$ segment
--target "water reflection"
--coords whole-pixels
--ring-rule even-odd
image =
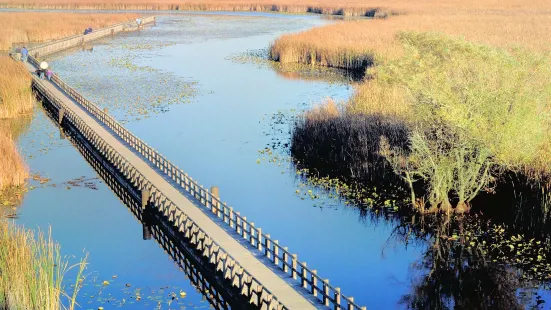
[[[521,284],[516,273],[504,265],[493,263],[482,247],[469,247],[464,235],[462,223],[457,223],[461,231],[459,240],[448,239],[452,225],[448,221],[436,226],[429,239],[427,249],[420,260],[415,263],[412,268],[412,274],[420,274],[413,282],[410,293],[402,297],[401,304],[410,309],[522,309],[516,296],[516,291]]]
[[[548,257],[551,230],[548,224],[549,212],[549,193],[540,190],[535,191],[528,181],[518,176],[510,176],[508,184],[503,184],[493,196],[483,196],[476,201],[477,206],[490,206],[485,208],[473,208],[471,215],[463,216],[442,214],[424,215],[412,212],[407,208],[387,206],[385,202],[392,198],[398,201],[407,201],[407,192],[396,187],[391,178],[384,178],[370,171],[371,178],[356,179],[352,176],[344,178],[352,162],[336,160],[332,162],[324,156],[295,159],[296,170],[307,169],[308,174],[297,176],[301,183],[307,184],[315,190],[310,195],[326,198],[333,196],[349,204],[359,206],[359,217],[362,222],[373,224],[390,223],[394,228],[387,244],[397,247],[410,247],[423,248],[420,257],[411,264],[409,272],[410,284],[409,291],[399,299],[400,306],[409,309],[541,309],[551,301],[548,290],[551,277],[551,262]],[[335,182],[333,178],[344,179],[346,183]],[[364,203],[368,200],[376,203]]]

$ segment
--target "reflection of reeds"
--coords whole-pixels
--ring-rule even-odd
[[[40,231],[36,237],[32,231],[17,227],[5,220],[0,220],[0,227],[0,277],[0,308],[5,309],[43,309],[48,310],[61,309],[61,299],[65,294],[62,285],[63,278],[68,269],[72,268],[65,259],[61,257],[59,245],[52,240],[50,232],[47,237]],[[81,276],[86,264],[86,257],[74,266],[79,268],[77,280],[72,296],[66,295],[69,299],[69,309],[74,309],[74,303],[78,290],[81,286]]]
[[[0,23],[2,26],[0,29],[0,50],[6,50],[16,43],[20,45],[31,42],[36,43],[65,37],[77,34],[82,34],[85,28],[89,26],[96,28],[104,27],[121,22],[133,19],[139,16],[138,14],[124,13],[126,14],[89,14],[67,13],[55,13],[49,12],[45,13],[29,12],[0,12]]]

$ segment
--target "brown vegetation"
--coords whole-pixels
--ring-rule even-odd
[[[9,120],[1,120],[7,118],[14,118],[32,110],[34,101],[30,87],[31,82],[31,78],[29,74],[22,64],[14,61],[6,56],[0,56],[0,83],[0,122],[0,162],[0,190],[23,185],[28,174],[28,170],[17,150],[13,138],[11,124],[5,124]]]
[[[10,134],[1,130],[0,135],[0,190],[3,189],[14,186],[19,186],[24,184],[25,180],[28,176],[28,168],[25,164],[20,155],[18,154],[16,146]]]
[[[502,47],[520,46],[542,51],[551,50],[551,42],[547,37],[551,30],[551,12],[542,11],[538,14],[525,13],[500,9],[493,11],[478,12],[474,10],[456,11],[437,10],[397,16],[387,19],[340,22],[329,26],[315,28],[301,33],[285,35],[276,40],[271,49],[271,58],[285,63],[294,62],[351,69],[363,69],[377,61],[396,57],[402,54],[403,50],[396,38],[397,33],[401,31],[439,32],[454,36],[460,36],[470,41]]]
[[[549,10],[548,2],[544,0],[536,0],[528,2],[520,0],[509,0],[505,1],[493,0],[469,0],[455,1],[445,0],[441,1],[435,0],[424,1],[420,0],[390,0],[386,1],[380,0],[345,0],[337,2],[328,0],[302,0],[298,1],[284,0],[124,0],[113,2],[101,0],[1,0],[0,7],[23,8],[76,9],[106,9],[127,10],[131,9],[148,10],[183,10],[246,11],[271,11],[295,13],[313,13],[352,16],[370,16],[379,14],[385,16],[390,13],[398,13],[397,14],[432,11],[453,10],[457,12],[464,10],[474,10],[478,11],[493,10],[498,7],[516,11],[520,13]]]
[[[13,60],[7,56],[0,56],[0,72],[3,72],[0,76],[0,119],[13,118],[28,112],[32,109],[34,100],[30,87],[32,78],[22,63]]]
[[[75,9],[102,9],[125,10],[169,10],[192,11],[268,11],[292,13],[308,13],[353,16],[368,16],[385,15],[390,12],[383,9],[386,5],[381,1],[374,1],[370,3],[366,3],[358,0],[348,0],[337,4],[328,0],[314,1],[301,1],[277,0],[269,1],[233,0],[229,1],[211,0],[207,1],[193,0],[176,1],[166,0],[155,0],[151,1],[143,0],[126,0],[115,2],[111,2],[103,0],[87,0],[83,1],[51,0],[40,1],[28,0],[1,0],[0,7],[23,8]]]
[[[32,12],[0,12],[0,44],[0,50],[6,50],[12,47],[12,44],[38,43],[82,33],[86,27],[90,26],[94,28],[99,28],[137,18],[138,14],[127,13],[125,14],[90,14],[46,12],[42,13]]]

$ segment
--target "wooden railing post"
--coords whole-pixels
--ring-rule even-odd
[[[323,303],[325,306],[329,306],[329,279],[324,279],[323,282]]]
[[[292,271],[291,269],[292,274],[292,278],[296,280],[297,278],[297,269],[296,271],[297,265],[297,254],[292,254]]]
[[[142,225],[142,234],[143,240],[151,240],[152,236],[151,235],[150,225],[149,227],[146,223],[147,222],[143,222]]]
[[[240,212],[235,212],[237,216],[236,217],[236,231],[240,236],[241,234],[242,228],[241,221]]]
[[[241,234],[243,238],[247,239],[247,228],[248,230],[247,226],[248,226],[247,224],[246,217],[243,216],[242,219],[242,234]]]
[[[279,265],[279,244],[278,240],[273,240],[274,246],[274,251],[273,249],[274,255],[273,260],[274,264]]]
[[[257,228],[257,249],[260,251],[262,251],[262,232],[261,228]]]
[[[301,276],[301,284],[303,288],[307,288],[307,273],[306,271],[307,263],[305,262],[302,263]]]
[[[255,241],[254,237],[255,227],[254,222],[251,222],[249,225],[249,233],[248,240],[251,245],[255,246],[254,239]]]
[[[65,111],[64,107],[59,109],[58,118],[58,124],[61,125],[64,117]]]
[[[334,310],[340,310],[341,308],[341,295],[340,288],[336,287],[338,288],[333,289],[335,290],[334,297]]]
[[[353,297],[349,297],[347,302],[348,304],[347,310],[354,310],[354,306],[353,305],[354,299]]]
[[[141,204],[142,202],[142,209],[146,209],[147,206],[149,202],[150,196],[150,191],[146,189],[143,189],[141,193],[142,199]]]
[[[219,199],[219,190],[218,186],[212,186],[210,190],[211,195],[217,199]],[[219,208],[219,206],[218,201],[213,199],[211,202],[212,207],[216,209],[217,211]]]
[[[312,270],[311,275],[311,292],[315,298],[316,296],[317,298],[317,270]]]
[[[282,256],[283,264],[283,270],[286,274],[288,271],[288,247],[284,247],[283,250]]]
[[[271,243],[270,236],[271,235],[267,234],[265,236],[265,256],[269,258],[273,257],[272,256],[272,253],[270,252],[271,248]]]

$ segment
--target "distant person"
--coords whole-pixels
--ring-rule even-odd
[[[47,69],[48,71],[48,66],[47,62],[43,61],[44,62],[41,62],[38,71],[37,69],[37,73],[41,79],[44,79]]]
[[[84,35],[88,34],[92,32],[92,29],[89,25],[89,27],[85,29],[84,34]]]
[[[50,81],[51,81],[51,76],[52,78],[53,73],[51,69],[47,69],[46,74],[47,79]]]
[[[44,74],[45,70],[41,69],[36,69],[36,73],[40,79],[44,79]]]
[[[23,62],[27,62],[28,56],[28,51],[26,47],[23,47],[21,50],[22,60]]]

